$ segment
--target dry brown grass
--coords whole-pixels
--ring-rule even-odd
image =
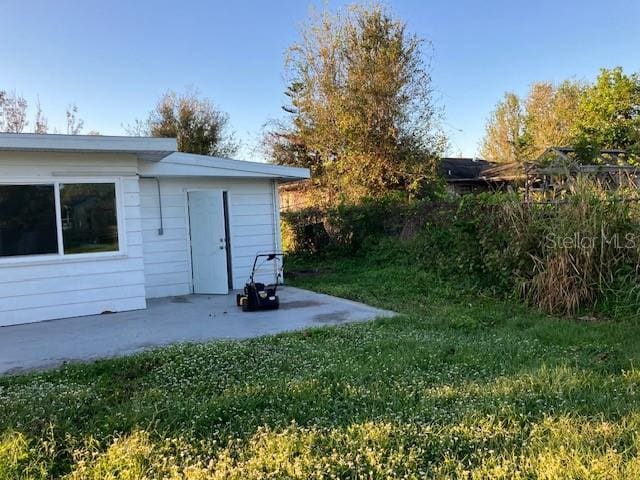
[[[520,293],[531,304],[552,314],[573,315],[582,309],[594,306],[603,295],[620,287],[620,278],[627,276],[629,291],[637,283],[640,270],[640,218],[638,204],[619,192],[612,192],[591,181],[578,179],[563,202],[552,205],[509,204],[505,206],[505,214],[514,229],[516,240],[534,233],[542,236],[540,250],[531,254],[534,269],[520,279]]]

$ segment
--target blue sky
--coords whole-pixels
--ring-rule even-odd
[[[34,103],[37,94],[52,127],[63,130],[65,105],[75,101],[85,122],[85,131],[95,129],[104,134],[124,134],[123,125],[145,116],[166,89],[180,90],[192,85],[230,115],[233,128],[244,145],[239,157],[251,160],[261,129],[267,119],[280,117],[284,101],[283,62],[286,49],[294,40],[312,5],[321,6],[319,1],[225,1],[59,0],[0,0],[3,33],[0,43],[0,89],[14,90]],[[387,2],[395,14],[407,21],[409,30],[433,43],[432,74],[438,100],[445,113],[445,127],[452,143],[449,154],[476,155],[488,114],[506,89],[524,94],[532,82],[540,80],[593,79],[601,67],[623,66],[626,71],[640,71],[640,2],[635,0],[586,1],[519,1],[485,0],[471,1],[397,0]],[[345,2],[327,1],[332,9]]]

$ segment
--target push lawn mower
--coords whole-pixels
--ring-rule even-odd
[[[281,276],[281,269],[283,253],[270,253],[268,254],[260,254],[256,255],[250,277],[244,288],[244,292],[237,295],[236,300],[238,306],[242,307],[242,311],[274,310],[279,308],[279,298],[277,294],[277,290]],[[267,285],[263,283],[255,282],[255,273],[267,262],[280,262],[280,266],[276,266],[277,275],[275,284]],[[257,263],[261,259],[263,259],[260,264]]]

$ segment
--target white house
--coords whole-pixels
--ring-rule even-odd
[[[174,139],[126,137],[15,134],[0,134],[0,326],[68,317],[146,308],[147,298],[183,295],[194,293],[225,294],[244,285],[256,253],[281,249],[277,183],[308,178],[310,172],[306,169],[179,153]],[[273,281],[272,274],[266,273],[265,281]]]

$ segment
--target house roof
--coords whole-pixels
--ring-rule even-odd
[[[306,168],[292,167],[260,162],[254,162],[179,152],[175,152],[158,162],[140,162],[139,173],[144,176],[188,176],[221,177],[271,178],[283,181],[292,181],[310,178],[310,171]]]
[[[441,174],[448,182],[470,181],[479,180],[485,170],[495,165],[487,160],[476,158],[455,158],[447,157],[441,158],[438,167]]]
[[[253,162],[178,152],[176,140],[172,138],[161,138],[118,136],[0,133],[0,151],[38,151],[61,152],[118,153],[134,154],[138,159],[138,173],[143,176],[188,176],[221,177],[272,178],[281,181],[292,181],[310,178],[310,171],[305,168],[291,167],[259,162]]]
[[[86,135],[37,134],[23,133],[0,133],[0,151],[31,151],[121,153],[135,154],[138,158],[153,161],[158,161],[177,150],[177,141],[172,138],[161,138],[118,136]]]

